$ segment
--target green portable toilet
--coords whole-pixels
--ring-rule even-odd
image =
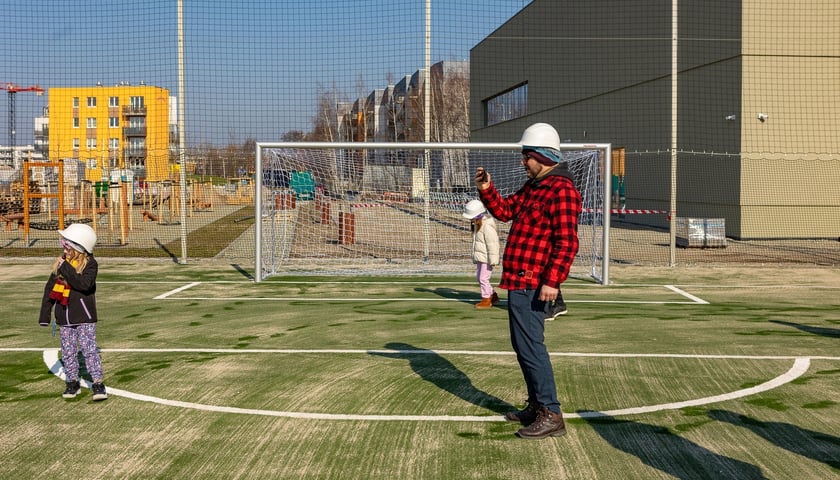
[[[311,172],[307,171],[291,171],[290,187],[295,193],[298,200],[310,200],[314,199],[315,183]]]
[[[95,193],[97,198],[103,198],[107,196],[109,188],[109,181],[96,181],[94,185],[95,189]]]

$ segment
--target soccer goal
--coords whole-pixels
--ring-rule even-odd
[[[494,184],[503,196],[513,193],[527,180],[521,161],[520,145],[508,143],[352,143],[289,142],[285,143],[257,143],[255,173],[255,281],[279,274],[414,274],[472,272],[470,223],[460,215],[466,202],[479,197],[472,182],[476,167],[482,166],[491,173]],[[609,189],[611,148],[609,144],[563,144],[564,158],[574,175],[583,199],[583,211],[579,223],[580,247],[571,274],[593,278],[603,284],[609,284]],[[499,231],[503,246],[510,226],[500,222]]]

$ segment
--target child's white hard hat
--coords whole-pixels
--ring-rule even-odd
[[[67,240],[83,247],[87,253],[92,254],[97,240],[96,234],[90,226],[82,224],[75,223],[68,226],[66,229],[57,231],[61,236]]]

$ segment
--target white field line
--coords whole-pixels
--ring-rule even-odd
[[[684,288],[717,290],[722,289],[785,289],[836,290],[840,289],[840,285],[806,284],[758,284],[752,285],[719,283],[717,284],[684,284],[676,286]],[[298,280],[292,281],[279,281],[272,280],[262,282],[263,285],[282,284],[299,285],[303,283],[308,284],[359,284],[382,285],[417,285],[418,281],[328,281],[321,280],[315,281]],[[564,283],[563,289],[590,288],[601,289],[639,287],[662,287],[662,284],[632,283],[612,283],[608,286],[591,283]],[[111,281],[103,280],[96,283],[113,285],[134,284],[164,285],[173,284],[183,284],[182,280],[153,280]],[[244,279],[242,280],[210,280],[198,282],[208,284],[230,284],[253,285],[253,281]],[[474,280],[468,280],[461,281],[434,281],[422,282],[423,285],[474,285]],[[28,280],[0,279],[0,284],[32,284],[43,285],[46,280]]]
[[[170,300],[208,301],[273,301],[306,302],[374,302],[386,301],[393,302],[403,301],[426,302],[456,302],[473,301],[478,302],[478,299],[458,298],[426,298],[406,297],[384,298],[362,298],[340,297],[328,298],[330,297],[290,297],[179,297],[175,298],[164,298]],[[684,301],[661,301],[607,300],[569,300],[564,297],[565,303],[598,303],[621,304],[694,304],[703,303],[708,304],[708,302]],[[506,304],[507,300],[501,299],[499,304]]]
[[[165,293],[154,297],[155,300],[159,300],[168,298],[170,296],[186,290],[198,285],[202,282],[193,282]]]
[[[310,302],[376,302],[387,301],[391,302],[406,301],[437,302],[462,302],[466,299],[452,298],[428,298],[406,297],[381,298],[341,297],[302,297],[298,296],[290,297],[223,297],[219,296],[209,297],[180,296],[171,299],[172,296],[202,283],[222,283],[220,282],[194,282],[154,297],[155,301],[166,299],[188,301],[283,301]],[[662,301],[628,300],[566,300],[567,303],[598,303],[621,304],[709,304],[709,302],[688,293],[673,285],[664,285],[664,287],[676,293],[689,299],[691,301]],[[323,284],[343,284],[349,282],[333,281],[308,282],[310,283]],[[407,282],[354,282],[352,283],[383,284],[398,284]],[[298,284],[303,283],[298,281],[278,281],[271,283],[288,284]],[[440,282],[438,284],[466,284],[469,282]],[[661,285],[647,285],[651,287],[661,287]],[[505,299],[500,303],[508,303]],[[584,286],[592,286],[585,283]],[[428,285],[436,284],[433,282]]]
[[[461,302],[475,300],[470,298],[445,298],[441,297],[431,298],[404,297],[386,298],[336,297],[332,298],[295,296],[291,297],[234,297],[174,296],[201,284],[235,284],[250,285],[252,282],[240,281],[203,281],[190,283],[166,292],[152,298],[156,300],[201,301],[252,301],[315,302],[378,302],[382,301],[397,302],[404,301],[427,302]],[[638,304],[709,304],[709,302],[687,293],[672,285],[663,286],[691,300],[689,301],[605,300],[582,300],[566,299],[566,303]],[[302,282],[298,281],[272,281],[277,284],[293,284],[298,285],[302,283],[327,284],[347,284],[351,282],[335,281]],[[390,285],[409,284],[416,285],[416,282],[363,281],[351,283],[356,284],[385,284]],[[104,284],[120,284],[129,283],[162,284],[183,283],[175,281],[143,281],[139,282],[97,282]],[[424,285],[469,285],[469,281],[462,282],[424,282]],[[0,281],[0,283],[44,283],[32,281]],[[663,287],[662,285],[646,284],[632,286],[641,287]],[[602,287],[601,285],[581,284],[573,287]],[[502,298],[501,303],[506,304],[507,300]]]
[[[100,351],[106,353],[210,353],[233,354],[277,354],[281,355],[296,354],[316,354],[359,355],[386,354],[412,354],[483,356],[515,356],[514,351],[488,351],[423,349],[407,350],[385,349],[247,349],[215,348],[101,348]],[[807,358],[813,360],[819,360],[840,361],[840,356],[788,355],[732,355],[722,354],[632,353],[563,352],[549,352],[549,356],[558,357],[604,358],[664,358],[699,359],[748,360],[795,360],[799,358]],[[0,347],[0,352],[42,352],[50,349],[43,347]]]
[[[203,411],[307,419],[374,421],[448,421],[471,422],[505,422],[504,417],[496,416],[404,415],[370,415],[313,413],[250,409],[203,404],[166,399],[128,391],[109,386],[108,391],[113,395],[121,396],[135,400]],[[697,406],[740,398],[773,389],[790,382],[806,373],[810,365],[810,357],[758,357],[740,356],[642,355],[649,357],[718,358],[794,358],[794,364],[787,372],[759,385],[723,394],[677,402],[604,411],[590,411],[563,414],[567,418],[591,418],[608,416],[612,417],[678,409],[693,406]],[[53,374],[64,380],[64,368],[58,358],[58,349],[44,349],[42,355],[45,363]],[[184,350],[168,349],[157,350],[149,349],[103,349],[103,351],[128,352],[171,351],[185,351],[216,352],[221,350],[208,350],[188,349]],[[619,356],[630,357],[639,355],[584,354],[564,353],[568,356]],[[446,351],[416,350],[405,351],[383,350],[387,352],[420,353],[442,353]],[[231,353],[247,353],[262,352],[258,350],[230,350]],[[373,350],[337,350],[334,352],[378,352]],[[306,350],[276,350],[283,353],[310,352]],[[85,387],[90,388],[89,382],[83,381]],[[328,352],[331,350],[312,350],[316,352]],[[22,350],[20,349],[1,349],[5,350]]]
[[[392,302],[404,301],[439,302],[445,301],[452,302],[463,302],[465,299],[451,298],[428,298],[406,297],[380,298],[342,297],[293,297],[222,297],[218,296],[210,297],[188,297],[180,296],[170,300],[201,301],[215,300],[220,301],[285,301],[308,302],[373,302],[388,301]],[[684,291],[672,285],[665,285],[664,287],[676,293],[689,299],[691,301],[657,301],[635,300],[566,300],[567,303],[594,303],[627,304],[708,304],[710,303]],[[157,299],[167,299],[171,296],[202,282],[196,282],[172,291],[154,298]],[[315,282],[321,284],[339,284],[347,282]],[[279,283],[300,283],[298,282],[275,282]],[[504,299],[500,303],[507,303]],[[650,285],[660,287],[660,285]]]
[[[695,303],[704,304],[708,304],[710,303],[700,298],[690,294],[680,289],[673,285],[665,285],[665,289],[666,288],[686,297],[690,299]]]

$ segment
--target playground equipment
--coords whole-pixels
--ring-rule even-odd
[[[226,203],[231,205],[246,204],[254,204],[254,186],[251,178],[245,177],[238,177],[236,178],[229,178],[225,187],[226,199]]]
[[[30,160],[24,160],[23,165],[23,214],[24,244],[28,245],[28,240],[30,225],[30,199],[58,199],[58,229],[64,229],[64,207],[63,175],[64,167],[62,159],[55,162],[37,162],[39,166],[48,167],[56,167],[58,171],[57,191],[53,193],[32,192],[29,187],[30,183],[30,168],[34,162]]]

